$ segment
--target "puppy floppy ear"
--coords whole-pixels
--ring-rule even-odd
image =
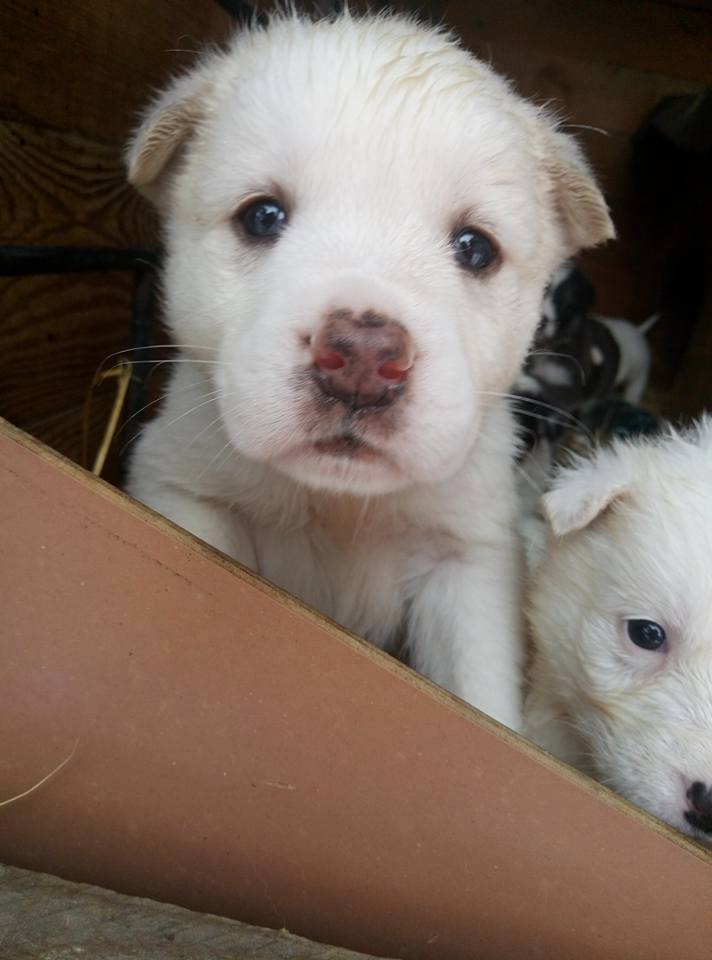
[[[622,460],[606,451],[590,460],[581,460],[574,466],[561,471],[554,483],[553,489],[541,498],[541,508],[554,534],[560,537],[581,530],[588,526],[610,506],[629,492],[631,482]]]
[[[615,237],[615,229],[602,193],[582,152],[573,138],[558,131],[552,131],[546,144],[545,164],[553,196],[554,203],[563,229],[567,255],[572,255],[580,249],[591,247]]]
[[[128,181],[154,203],[159,203],[162,194],[166,174],[195,127],[205,116],[208,110],[209,95],[213,86],[205,70],[200,69],[178,79],[149,107],[128,146],[126,154]]]

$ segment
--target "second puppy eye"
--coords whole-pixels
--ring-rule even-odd
[[[496,243],[484,233],[472,227],[466,227],[453,235],[451,240],[455,253],[455,257],[459,265],[471,272],[476,273],[484,271],[496,261],[498,256],[498,249]]]
[[[250,237],[259,240],[275,240],[287,225],[287,212],[277,199],[270,197],[263,197],[256,200],[250,201],[238,210],[236,218],[246,234]]]
[[[644,619],[631,619],[626,621],[626,629],[629,639],[637,646],[645,650],[656,651],[663,649],[667,640],[665,629],[659,624],[653,621]]]

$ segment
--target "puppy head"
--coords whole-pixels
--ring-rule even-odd
[[[547,679],[560,705],[585,742],[600,778],[636,803],[675,826],[702,839],[712,840],[712,453],[712,421],[705,420],[693,431],[630,444],[620,443],[563,472],[543,503],[552,531],[547,551],[536,575],[530,598],[532,627]]]
[[[165,279],[170,321],[177,342],[212,349],[221,418],[237,450],[311,485],[370,495],[441,479],[456,471],[475,442],[483,410],[513,382],[536,327],[543,289],[556,265],[580,247],[602,242],[613,234],[605,204],[576,145],[540,110],[514,96],[507,83],[444,34],[398,17],[353,18],[348,15],[316,23],[292,17],[274,19],[267,28],[240,32],[228,51],[211,57],[168,89],[147,113],[128,150],[129,180],[155,198],[164,214],[168,256]]]

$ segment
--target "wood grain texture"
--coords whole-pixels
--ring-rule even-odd
[[[29,423],[82,403],[94,373],[109,354],[128,346],[133,286],[133,278],[126,274],[117,273],[0,279],[0,413],[18,424]]]
[[[3,243],[94,245],[153,247],[157,239],[157,225],[153,210],[127,183],[120,148],[77,135],[15,122],[0,122],[0,237]]]
[[[583,62],[617,65],[706,84],[712,80],[710,49],[712,45],[712,15],[708,10],[672,6],[647,0],[579,0],[575,3],[565,0],[479,0],[475,4],[465,0],[451,0],[447,6],[448,21],[459,25],[467,25],[469,34],[495,46],[515,44],[520,48],[555,57],[565,55]]]
[[[0,118],[20,120],[75,132],[116,144],[124,141],[151,88],[163,84],[168,76],[183,69],[193,61],[196,51],[208,44],[223,40],[235,24],[215,0],[167,0],[160,2],[125,0],[115,4],[107,0],[5,0],[0,6]]]
[[[0,279],[0,412],[75,460],[79,456],[80,438],[77,426],[82,417],[78,411],[96,369],[106,356],[128,346],[134,281],[130,273],[112,273]],[[120,149],[77,134],[6,121],[0,123],[0,238],[6,243],[156,247],[158,231],[154,211],[126,184]],[[102,428],[103,415],[97,408],[92,421],[95,437]]]
[[[539,103],[546,103],[576,131],[576,125],[588,125],[610,133],[629,135],[635,132],[645,116],[660,99],[674,94],[695,93],[703,88],[703,83],[655,72],[647,72],[628,65],[603,62],[588,58],[576,58],[565,47],[555,53],[545,53],[529,47],[525,41],[519,46],[516,35],[494,42],[486,34],[471,28],[471,20],[462,23],[462,34],[468,46],[478,55],[491,62],[496,69],[513,79],[519,92]]]

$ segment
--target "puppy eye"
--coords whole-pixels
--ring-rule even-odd
[[[269,197],[264,197],[251,201],[237,212],[237,218],[245,231],[249,236],[259,239],[272,239],[277,237],[285,228],[287,221],[287,214],[285,209],[276,199]]]
[[[497,259],[498,251],[495,243],[485,234],[471,227],[466,227],[453,235],[452,242],[458,264],[470,271],[478,273],[484,271]]]
[[[666,633],[663,627],[657,623],[649,620],[641,619],[632,619],[627,621],[626,626],[628,637],[636,645],[644,649],[654,651],[659,650],[665,645],[666,639]]]

